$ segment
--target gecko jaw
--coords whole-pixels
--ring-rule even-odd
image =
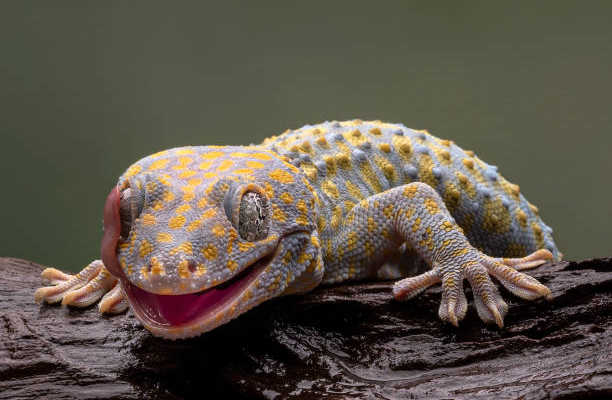
[[[132,283],[123,275],[120,280],[123,289],[127,296],[131,308],[135,315],[145,327],[157,336],[173,339],[191,337],[210,330],[246,310],[241,310],[243,302],[241,300],[263,273],[278,253],[278,245],[271,253],[261,258],[245,268],[240,273],[229,280],[218,285],[200,292],[174,295],[160,295],[143,290]]]

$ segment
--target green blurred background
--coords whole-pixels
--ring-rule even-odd
[[[121,172],[132,162],[159,149],[190,144],[249,144],[286,129],[333,119],[381,119],[431,131],[435,136],[451,139],[498,167],[507,179],[518,184],[528,199],[539,207],[544,220],[554,228],[558,246],[570,260],[611,255],[612,215],[612,140],[609,120],[612,107],[612,2],[564,1],[298,2],[278,1],[224,2],[0,1],[0,163],[3,178],[0,200],[0,256],[17,256],[74,272],[99,254],[102,203]]]

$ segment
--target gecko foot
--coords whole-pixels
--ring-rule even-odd
[[[101,299],[99,307],[101,313],[121,313],[127,309],[127,302],[116,278],[109,273],[100,260],[95,260],[76,275],[69,275],[53,268],[47,268],[41,274],[43,281],[52,285],[37,289],[34,296],[37,302],[51,304],[61,302],[63,306],[87,307]]]
[[[395,283],[393,289],[394,297],[398,300],[407,300],[417,295],[433,284],[442,283],[442,299],[439,310],[439,315],[441,319],[458,327],[458,321],[463,319],[467,310],[467,302],[463,287],[463,282],[466,278],[472,288],[478,314],[482,320],[488,323],[496,323],[499,327],[503,327],[503,319],[508,310],[508,306],[501,297],[498,290],[489,277],[493,276],[513,294],[524,299],[531,300],[542,297],[550,298],[551,291],[534,278],[518,271],[534,268],[554,259],[553,255],[547,250],[539,250],[523,258],[494,258],[483,254],[476,249],[472,248],[453,255],[441,258],[433,263],[433,268],[424,274],[404,279]]]

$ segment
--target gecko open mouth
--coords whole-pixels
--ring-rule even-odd
[[[275,251],[250,265],[237,275],[224,283],[200,292],[175,295],[162,295],[149,292],[138,287],[125,278],[121,279],[122,286],[128,297],[133,310],[137,317],[150,325],[155,325],[159,327],[184,325],[194,321],[213,317],[227,308],[258,278],[274,257]]]

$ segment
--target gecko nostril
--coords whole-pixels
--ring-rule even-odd
[[[188,262],[188,268],[191,273],[194,273],[197,269],[197,267],[194,261],[190,260]]]

